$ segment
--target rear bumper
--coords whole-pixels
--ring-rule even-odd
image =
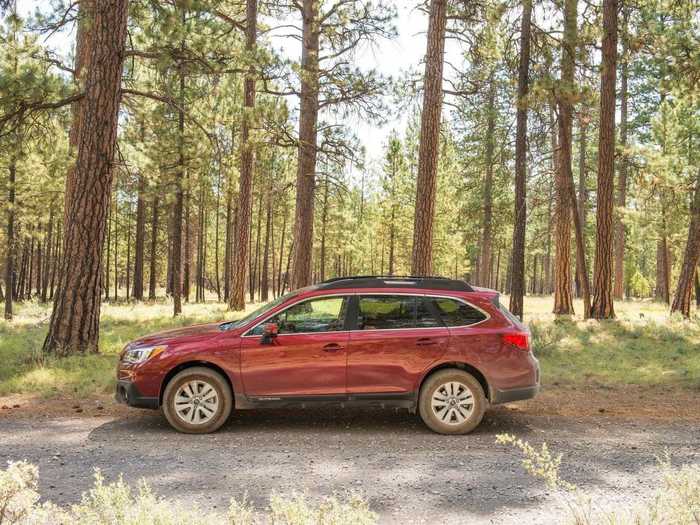
[[[133,407],[151,409],[159,409],[159,398],[155,397],[143,396],[138,389],[135,384],[129,381],[119,380],[117,382],[115,394],[115,400],[119,403],[126,404]]]
[[[499,404],[534,398],[540,390],[540,385],[538,384],[532,386],[520,388],[501,390],[496,389],[493,392],[491,404]]]

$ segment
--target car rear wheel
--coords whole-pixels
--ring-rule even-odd
[[[419,413],[425,424],[433,431],[443,434],[467,434],[476,428],[482,420],[486,407],[487,402],[482,386],[474,376],[462,370],[456,369],[448,369],[439,371],[428,377],[421,389],[419,399]]]
[[[219,373],[204,367],[192,367],[184,370],[175,375],[168,383],[164,392],[162,410],[165,417],[172,427],[181,432],[194,434],[214,432],[224,424],[230,415],[233,403],[231,390],[227,382]]]

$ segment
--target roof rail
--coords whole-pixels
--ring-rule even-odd
[[[320,289],[332,289],[362,287],[367,288],[412,288],[435,289],[470,292],[474,290],[466,281],[451,279],[446,277],[436,276],[395,276],[366,275],[362,276],[350,276],[333,278],[322,282],[316,286]]]

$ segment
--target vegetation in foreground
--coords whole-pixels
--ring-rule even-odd
[[[644,385],[700,390],[700,324],[697,320],[687,321],[675,316],[669,318],[665,304],[642,301],[627,301],[620,304],[618,321],[597,322],[555,317],[550,313],[552,297],[533,297],[526,300],[526,316],[532,332],[534,352],[541,361],[544,385],[561,384]],[[101,353],[97,355],[78,355],[60,359],[42,356],[41,347],[46,330],[50,307],[25,302],[12,323],[0,322],[0,396],[15,394],[36,394],[47,398],[60,396],[75,397],[110,394],[113,389],[115,358],[126,343],[142,335],[171,328],[233,318],[244,314],[228,312],[222,303],[186,304],[182,317],[172,318],[170,303],[108,304],[103,306],[100,343]]]
[[[613,510],[603,507],[593,498],[587,495],[578,487],[562,478],[559,471],[562,459],[562,455],[554,456],[544,442],[539,449],[510,434],[502,434],[496,437],[496,443],[513,446],[523,454],[522,466],[527,473],[542,480],[548,489],[554,492],[562,501],[569,512],[569,523],[576,525],[592,525],[596,524],[617,525],[697,525],[700,521],[700,464],[684,465],[678,468],[672,467],[668,456],[659,461],[660,484],[654,496],[630,508],[622,510]]]
[[[342,500],[334,496],[326,498],[318,505],[312,504],[304,495],[294,494],[289,498],[272,493],[268,509],[259,513],[245,497],[240,500],[231,499],[227,516],[208,513],[195,506],[186,506],[156,496],[146,482],[142,481],[137,490],[133,490],[121,479],[112,483],[106,483],[98,470],[95,474],[95,483],[91,490],[83,494],[80,503],[63,509],[49,502],[39,504],[38,481],[38,468],[26,462],[11,462],[6,470],[0,470],[0,524],[5,525],[64,525],[112,525],[180,525],[253,525],[265,523],[291,525],[365,525],[377,523],[377,516],[360,496],[352,494]]]
[[[93,488],[84,494],[79,504],[61,508],[49,502],[39,504],[38,481],[38,468],[26,462],[11,462],[6,470],[0,470],[0,523],[9,525],[50,524],[102,525],[115,523],[140,525],[211,524],[252,525],[265,523],[291,525],[361,525],[377,523],[378,518],[362,497],[352,494],[342,499],[335,496],[323,499],[317,506],[303,495],[297,493],[287,497],[272,493],[267,510],[259,511],[243,496],[241,500],[232,499],[226,516],[206,513],[201,509],[158,497],[143,480],[135,491],[121,479],[108,484],[97,470]],[[659,463],[660,484],[654,495],[623,511],[609,509],[559,475],[562,456],[554,456],[545,443],[539,449],[511,435],[504,434],[497,437],[497,443],[511,445],[523,454],[522,465],[529,474],[542,480],[548,489],[557,495],[569,513],[561,522],[577,525],[697,525],[700,514],[700,465],[686,465],[674,469],[667,459]]]

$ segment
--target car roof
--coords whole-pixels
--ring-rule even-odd
[[[315,290],[334,290],[364,288],[394,290],[410,289],[413,290],[432,290],[462,292],[471,292],[475,289],[465,281],[443,277],[423,276],[357,276],[355,277],[342,277],[328,280],[311,287]]]

